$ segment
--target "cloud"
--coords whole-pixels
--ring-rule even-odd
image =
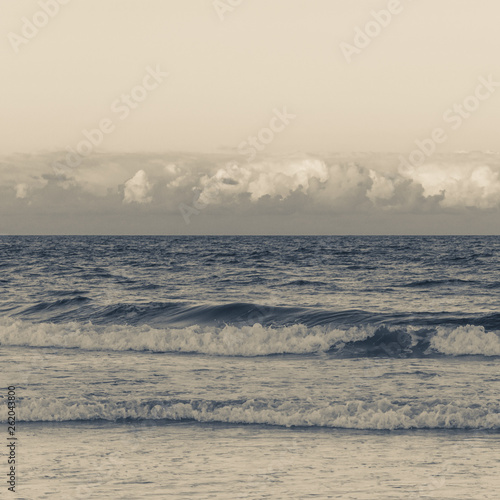
[[[304,217],[319,232],[332,220],[341,221],[347,229],[357,220],[364,224],[359,231],[365,231],[370,218],[378,218],[385,232],[392,229],[392,217],[405,217],[426,215],[421,231],[427,227],[437,230],[433,222],[448,214],[494,214],[500,210],[500,154],[472,153],[434,155],[433,162],[416,167],[401,167],[398,154],[334,154],[322,157],[305,155],[266,158],[253,162],[246,162],[234,153],[214,155],[172,153],[164,154],[111,154],[97,153],[88,157],[78,168],[67,169],[63,175],[54,172],[52,166],[65,152],[54,152],[35,155],[19,155],[0,159],[0,208],[3,226],[16,228],[15,220],[26,220],[26,226],[37,228],[35,217],[46,217],[51,220],[72,216],[87,221],[84,230],[92,232],[93,221],[114,218],[109,230],[115,229],[116,221],[135,219],[148,214],[150,219],[171,217],[175,222],[166,227],[158,223],[159,232],[169,232],[171,227],[187,228],[180,211],[181,205],[204,221],[206,230],[226,216],[233,221],[230,231],[237,231],[242,222],[264,218],[278,230],[283,226],[276,222],[280,217]],[[255,222],[252,231],[259,232],[259,223]],[[298,233],[307,228],[297,226]]]
[[[424,196],[428,197],[436,195],[442,195],[441,206],[448,208],[470,208],[487,209],[498,208],[500,204],[500,169],[498,165],[494,166],[486,164],[427,164],[416,168],[412,167],[401,171],[401,175],[422,186]]]
[[[123,203],[149,203],[153,200],[150,194],[152,186],[148,179],[146,172],[143,170],[139,170],[132,178],[125,182]]]
[[[281,161],[271,161],[240,165],[236,163],[229,163],[223,168],[218,169],[213,175],[204,175],[200,180],[201,189],[200,201],[208,202],[216,198],[215,193],[220,193],[220,198],[236,197],[242,194],[248,194],[251,201],[256,202],[264,197],[276,197],[282,199],[287,198],[292,193],[299,190],[305,193],[309,193],[313,178],[324,183],[328,178],[328,169],[323,161],[312,159]]]
[[[376,171],[370,169],[368,173],[371,180],[372,180],[372,184],[366,195],[368,199],[375,203],[380,200],[389,200],[393,198],[395,193],[395,189],[394,180],[376,172]]]
[[[25,183],[20,183],[15,186],[16,191],[16,198],[20,198],[22,199],[27,197],[29,188],[28,189],[28,185]]]

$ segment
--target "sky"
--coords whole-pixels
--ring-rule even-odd
[[[0,59],[2,70],[0,85],[0,234],[498,234],[500,201],[500,64],[498,60],[500,3],[494,0],[219,0],[0,0]]]

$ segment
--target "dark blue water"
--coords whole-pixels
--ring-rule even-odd
[[[40,422],[102,420],[173,420],[282,426],[340,427],[348,429],[499,429],[500,288],[499,284],[500,238],[494,237],[1,237],[0,244],[2,292],[0,304],[0,369],[4,386],[18,386],[22,420]]]
[[[0,238],[1,316],[37,323],[90,322],[94,325],[147,325],[155,328],[201,326],[251,326],[257,324],[273,328],[300,325],[333,329],[364,328],[367,336],[346,347],[335,341],[329,350],[347,355],[425,355],[438,353],[429,342],[438,332],[443,336],[459,327],[463,329],[459,343],[441,353],[498,355],[495,339],[490,336],[482,346],[468,349],[462,337],[486,334],[500,330],[500,237],[494,237],[215,237],[29,237],[5,236]]]

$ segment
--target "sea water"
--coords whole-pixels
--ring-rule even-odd
[[[7,386],[16,386],[17,477],[16,498],[420,498],[497,498],[500,436],[499,366],[500,346],[500,237],[0,237],[0,327],[1,419],[7,439]]]

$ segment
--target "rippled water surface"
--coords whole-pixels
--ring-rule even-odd
[[[0,237],[0,370],[3,386],[16,385],[19,402],[18,418],[24,435],[26,492],[41,487],[41,497],[89,498],[95,495],[113,499],[128,484],[133,499],[147,493],[163,498],[167,477],[177,498],[233,498],[236,490],[250,498],[343,498],[370,498],[371,491],[384,498],[494,498],[496,455],[500,425],[499,377],[500,335],[500,237],[8,237]],[[36,450],[54,442],[54,433],[60,431],[57,483],[49,484],[44,477],[44,456]],[[95,468],[89,457],[97,436],[105,444],[95,457],[109,471],[83,491],[82,478]],[[116,470],[140,470],[127,481]],[[223,482],[216,475],[217,467],[227,467]],[[139,430],[144,447],[136,447]],[[198,480],[193,475],[195,470],[204,471]]]

